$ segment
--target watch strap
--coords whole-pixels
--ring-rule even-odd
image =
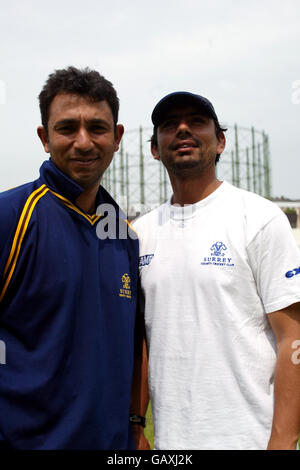
[[[141,426],[144,427],[146,426],[146,418],[135,414],[130,414],[130,418],[129,419],[131,423],[132,424],[136,424]]]

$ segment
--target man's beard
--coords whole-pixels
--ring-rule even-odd
[[[185,159],[184,157],[180,157],[175,160],[172,155],[166,155],[166,158],[164,158],[164,163],[167,170],[177,176],[185,177],[186,176],[194,176],[199,175],[203,173],[209,168],[215,165],[215,160],[216,156],[214,151],[213,153],[210,149],[202,150],[204,149],[199,149],[199,153],[197,157],[189,159]]]

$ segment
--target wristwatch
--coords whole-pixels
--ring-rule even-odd
[[[146,418],[135,414],[130,414],[130,418],[129,419],[131,423],[132,424],[136,424],[141,426],[144,427],[146,426]]]

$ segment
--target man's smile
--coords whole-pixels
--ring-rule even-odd
[[[199,146],[199,143],[194,140],[182,140],[172,145],[171,146],[171,150],[185,150],[195,148]]]
[[[197,142],[194,140],[188,139],[190,140],[186,139],[185,140],[181,140],[181,141],[171,145],[170,148],[177,153],[181,154],[184,153],[184,154],[191,153],[193,150],[194,149],[199,147],[199,142]]]
[[[75,157],[71,158],[71,162],[77,164],[75,165],[85,166],[89,166],[91,165],[98,160],[99,160],[99,157],[97,156],[95,157]]]

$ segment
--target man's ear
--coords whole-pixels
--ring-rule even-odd
[[[119,123],[116,127],[115,132],[115,151],[116,153],[119,149],[119,146],[123,135],[124,133],[124,126],[120,124]]]
[[[226,143],[226,140],[224,132],[221,132],[218,138],[218,140],[217,153],[220,154],[224,151]]]
[[[159,160],[160,160],[160,157],[158,149],[156,145],[152,142],[151,143],[151,152],[154,158],[154,159]]]
[[[39,126],[37,129],[37,133],[41,141],[43,146],[46,153],[50,153],[49,146],[47,133],[44,127],[43,126]]]

